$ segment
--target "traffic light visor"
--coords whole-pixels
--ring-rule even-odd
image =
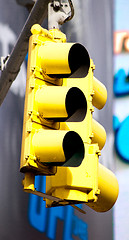
[[[37,106],[40,116],[47,119],[56,121],[60,122],[67,121],[65,120],[73,122],[73,121],[77,122],[81,122],[85,118],[87,110],[87,102],[85,96],[81,90],[79,88],[75,87],[67,88],[69,87],[53,86],[44,86],[38,90],[36,94],[36,100]]]
[[[63,130],[59,131],[55,130],[40,130],[40,131],[34,134],[32,142],[33,147],[35,155],[39,162],[42,163],[50,165],[59,166],[71,166],[76,167],[80,165],[84,157],[84,145],[80,135],[73,131],[67,131]]]
[[[87,76],[90,65],[90,58],[88,53],[84,46],[78,43],[60,43],[46,42],[45,44],[40,46],[38,53],[38,59],[40,63],[43,73],[48,75],[49,77],[54,78],[69,78],[67,77],[76,78],[80,78],[85,77]]]

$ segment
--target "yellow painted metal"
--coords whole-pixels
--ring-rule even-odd
[[[40,130],[42,131],[38,131],[38,133],[35,133],[32,140],[32,144],[34,148],[35,155],[40,159],[40,162],[65,162],[65,157],[62,145],[63,143],[64,135],[65,135],[67,131],[48,130],[47,130]]]
[[[59,86],[48,86],[50,87],[45,87],[41,89],[38,90],[36,94],[36,100],[38,107],[38,112],[42,114],[44,118],[63,117],[68,117],[67,111],[66,110],[66,106],[65,102],[67,93],[69,89],[66,87],[63,88]]]
[[[98,200],[98,211],[101,204],[101,211],[107,211],[112,208],[117,199],[119,192],[119,187],[117,179],[115,175],[108,169],[101,164],[99,164],[98,186],[100,190],[101,195],[100,196]]]
[[[55,150],[57,146],[58,150],[62,149],[61,160],[58,156],[57,161],[61,162],[65,161],[63,150],[63,142],[58,143],[63,140],[63,131],[54,135],[57,141],[49,141],[47,137],[47,133],[46,129],[69,130],[67,126],[60,127],[60,123],[56,120],[55,122],[52,118],[66,118],[72,115],[77,109],[75,109],[72,113],[72,106],[73,108],[75,104],[68,103],[67,97],[72,102],[74,101],[77,95],[86,105],[86,100],[84,95],[79,88],[75,88],[71,87],[67,88],[66,86],[60,87],[63,83],[63,80],[61,79],[54,78],[54,82],[45,72],[44,67],[41,66],[42,62],[39,56],[40,47],[44,45],[44,44],[52,41],[53,47],[57,44],[61,42],[63,47],[65,39],[64,34],[63,34],[57,30],[57,37],[54,29],[53,35],[49,34],[47,30],[42,29],[36,25],[32,29],[33,34],[30,39],[29,46],[29,51],[27,73],[27,78],[26,91],[24,113],[23,131],[22,142],[21,161],[20,168],[22,172],[26,172],[31,171],[37,174],[51,175],[56,173],[56,168],[55,166],[43,164],[43,163],[48,162],[53,162],[56,154],[48,154],[48,150],[46,150],[46,153],[42,153],[42,143],[49,143],[49,149],[55,142],[55,149],[53,146],[53,150],[59,155],[57,150]],[[79,143],[80,148],[83,149],[83,142],[80,143],[80,137],[75,136],[77,143]],[[36,142],[40,135],[40,144],[37,148]],[[66,46],[66,51],[69,47],[69,44],[64,46]],[[75,57],[75,53],[72,49],[72,53]],[[79,109],[81,106],[81,101],[78,107]],[[70,44],[70,46],[77,45],[75,44]],[[72,99],[73,94],[76,96]],[[50,132],[49,136],[54,133]],[[65,153],[69,150],[65,149]],[[55,74],[58,74],[55,69]],[[70,131],[70,136],[73,135]],[[87,51],[85,51],[86,55],[87,57]],[[45,159],[47,154],[48,158]],[[56,107],[57,111],[54,111]],[[82,156],[84,151],[82,150]],[[78,63],[76,67],[78,68]],[[85,112],[83,115],[87,114]]]
[[[69,162],[67,163],[74,166],[79,165],[82,160],[83,160],[84,154],[84,148],[83,143],[80,137],[76,132],[63,130],[52,130],[48,129],[50,130],[41,130],[34,134],[32,141],[32,145],[34,153],[37,159],[42,163],[52,163],[57,164]]]
[[[66,201],[70,203],[78,203],[82,202],[87,203],[91,202],[95,205],[98,199],[98,195],[101,193],[98,187],[98,169],[100,150],[104,146],[106,139],[106,134],[104,128],[98,123],[94,120],[92,115],[94,110],[92,101],[94,94],[93,83],[94,85],[93,76],[93,72],[95,68],[92,60],[91,60],[88,74],[86,78],[76,79],[64,79],[63,84],[69,87],[78,87],[84,94],[86,98],[87,102],[87,110],[85,118],[79,122],[74,122],[60,123],[60,128],[63,129],[65,125],[71,130],[76,131],[81,137],[84,143],[85,149],[85,156],[81,164],[77,168],[71,167],[58,167],[55,175],[50,177],[46,177],[46,193],[52,196],[55,196],[61,199],[65,199],[59,204],[65,205]],[[46,203],[48,207],[53,206],[53,201],[46,199]]]
[[[97,201],[97,195],[99,194],[98,187],[98,159],[99,149],[97,144],[85,144],[85,155],[83,160],[79,167],[58,167],[57,172],[54,176],[48,177],[46,177],[47,184],[46,185],[46,193],[53,196],[69,201],[73,201],[73,203],[77,203],[82,202],[86,203],[91,200]],[[46,199],[47,206],[51,206],[52,202],[51,201]],[[66,204],[64,203],[62,202],[62,204]]]
[[[89,56],[86,50],[81,44],[77,43],[67,43],[57,42],[55,45],[55,42],[47,41],[44,44],[39,47],[37,59],[37,63],[40,67],[42,69],[42,73],[45,74],[50,75],[51,77],[55,76],[58,77],[58,74],[61,78],[66,76],[70,77],[71,75],[75,77],[77,76],[81,77],[86,76],[87,73],[89,68],[90,62]],[[80,59],[80,61],[77,60]]]
[[[94,92],[93,99],[93,104],[96,108],[101,109],[103,108],[107,100],[107,91],[105,86],[99,81],[98,80],[97,78],[93,77],[93,88]]]
[[[24,114],[23,126],[22,143],[21,155],[20,170],[23,172],[33,172],[36,174],[45,174],[43,175],[51,174],[55,174],[56,172],[56,167],[54,166],[46,166],[40,163],[40,161],[36,158],[32,144],[32,140],[35,133],[36,132],[46,128],[45,125],[49,125],[53,128],[59,128],[59,124],[57,123],[49,122],[44,120],[44,125],[42,118],[39,117],[39,112],[38,114],[37,106],[35,103],[35,95],[37,90],[39,86],[41,87],[45,85],[44,79],[40,71],[39,67],[37,67],[36,62],[36,57],[37,49],[40,45],[41,39],[44,40],[50,40],[51,42],[51,38],[48,38],[44,32],[42,37],[42,35],[41,35],[34,37],[33,36],[30,38],[29,47],[29,52],[27,72],[26,93],[25,97]]]
[[[103,126],[96,121],[97,120],[92,119],[92,128],[93,134],[92,143],[98,143],[100,150],[104,147],[106,140],[106,132]]]
[[[65,126],[64,122],[59,125],[62,130],[66,126],[71,130],[76,131],[80,135],[83,140],[85,148],[85,156],[81,164],[77,168],[71,167],[57,167],[57,173],[53,176],[46,176],[46,192],[48,195],[57,197],[63,200],[59,203],[54,205],[66,205],[66,201],[72,204],[77,203],[83,202],[96,211],[108,211],[112,207],[118,197],[115,191],[114,196],[110,196],[108,191],[107,196],[107,199],[105,194],[101,194],[102,188],[106,190],[107,185],[108,187],[111,181],[115,181],[114,185],[118,186],[118,182],[113,174],[111,175],[107,168],[105,176],[105,181],[107,181],[106,187],[100,181],[102,173],[101,169],[101,165],[99,163],[99,159],[100,151],[104,146],[106,139],[106,133],[104,128],[98,122],[94,120],[92,115],[94,110],[93,105],[100,109],[104,106],[107,97],[107,93],[105,90],[105,86],[93,77],[93,72],[95,68],[92,59],[90,63],[90,68],[88,74],[86,78],[78,79],[64,79],[63,84],[69,87],[78,87],[84,94],[86,98],[87,102],[87,112],[85,118],[80,122],[67,122]],[[46,203],[47,207],[54,206],[52,201],[50,199],[46,199]],[[99,96],[100,92],[106,95],[103,97]],[[111,186],[111,192],[113,193],[115,187]]]
[[[44,77],[45,78],[47,73],[47,80],[51,81],[48,77],[50,74],[50,78],[60,77],[58,76],[59,74],[61,78],[66,76],[70,77],[71,75],[75,77],[83,77],[87,75],[90,63],[90,60],[89,55],[87,51],[81,44],[77,43],[66,43],[66,36],[62,33],[59,30],[55,29],[48,31],[42,28],[37,24],[36,24],[31,28],[32,34],[32,38],[35,39],[35,49],[37,54],[35,54],[36,62],[36,67],[38,70]]]
[[[39,61],[41,62],[41,67],[46,74],[53,74],[55,71],[57,75],[58,74],[70,74],[71,72],[71,68],[70,70],[69,64],[68,57],[70,49],[71,48],[73,44],[71,43],[63,43],[65,44],[59,43],[57,44],[49,42],[47,42],[42,46],[40,46],[38,57],[39,57]]]
[[[73,92],[72,96],[74,93],[76,97],[77,90],[78,91],[80,90],[78,89],[65,87],[59,86],[44,86],[38,90],[37,91],[35,96],[35,100],[38,107],[38,112],[45,118],[67,118],[69,114],[68,110],[66,108],[67,97],[70,93],[72,90]]]
[[[25,172],[25,177],[23,181],[24,190],[29,191],[27,190],[31,190],[34,191],[35,189],[34,185],[35,181],[35,175],[32,173],[28,173],[30,172],[26,173]]]
[[[111,209],[115,203],[118,197],[119,191],[119,187],[117,179],[115,175],[108,169],[101,164],[99,162],[98,177],[98,186],[100,190],[100,194],[98,195],[98,199],[96,203],[94,204],[93,202],[89,202],[87,205],[91,208],[98,212],[105,212]]]
[[[91,145],[85,145],[85,150],[88,149],[85,154],[85,157],[81,165],[77,168],[68,168],[63,167],[63,168],[59,167],[55,176],[46,177],[47,181],[47,185],[46,193],[52,196],[55,196],[61,199],[64,199],[64,202],[62,201],[61,205],[65,205],[65,200],[71,202],[72,204],[81,202],[84,203],[94,210],[98,212],[105,212],[111,209],[115,203],[117,199],[119,191],[119,188],[117,179],[113,173],[98,162],[98,158],[99,152],[97,148],[97,144],[93,144]],[[47,199],[46,200],[47,207],[53,206],[53,202]]]
[[[48,30],[43,28],[38,24],[34,24],[31,28],[31,32],[33,35],[37,35],[41,34],[45,36],[45,37],[49,37],[48,38],[53,40],[53,34],[52,36],[49,30],[48,32]]]
[[[106,133],[103,127],[93,119],[94,106],[100,109],[104,106],[107,96],[106,88],[98,80],[94,78],[93,74],[95,67],[92,60],[89,61],[89,56],[86,50],[83,54],[84,47],[78,44],[72,43],[66,43],[66,36],[57,29],[48,31],[37,25],[32,26],[32,34],[29,45],[29,53],[27,73],[27,79],[25,104],[23,130],[21,160],[21,171],[25,173],[24,188],[25,191],[31,191],[36,194],[34,187],[34,176],[38,174],[46,175],[46,204],[48,207],[53,206],[81,203],[83,202],[96,211],[106,211],[110,209],[116,201],[118,193],[118,184],[114,175],[99,164],[99,156],[106,140]],[[80,52],[85,58],[84,62],[80,59],[77,53]],[[77,58],[81,63],[76,62]]]

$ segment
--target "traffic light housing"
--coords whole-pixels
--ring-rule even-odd
[[[31,192],[43,197],[48,207],[55,206],[80,203],[84,203],[88,205],[96,211],[106,211],[110,209],[116,201],[118,193],[118,185],[117,180],[111,172],[99,164],[99,159],[100,151],[104,146],[106,139],[106,134],[104,128],[92,118],[94,109],[93,105],[100,109],[104,106],[107,96],[106,88],[92,75],[95,67],[86,49],[80,43],[66,43],[66,37],[63,33],[56,29],[48,30],[43,29],[38,25],[34,25],[31,30],[32,34],[29,44],[29,52],[27,74],[27,79],[24,116],[22,144],[21,159],[21,172],[25,173],[25,178],[23,183],[24,187],[24,191]],[[46,193],[41,193],[37,192],[34,187],[35,175],[46,175]]]
[[[85,117],[82,121],[78,122],[69,122],[68,120],[66,124],[69,129],[77,132],[83,140],[84,146],[85,151],[84,158],[80,165],[76,168],[72,166],[70,167],[57,167],[57,173],[53,176],[46,176],[46,193],[51,196],[55,196],[61,199],[65,199],[65,201],[57,202],[46,199],[46,203],[48,207],[71,204],[84,203],[94,210],[98,212],[103,212],[107,211],[112,208],[118,196],[118,183],[116,178],[114,174],[109,170],[101,164],[99,162],[99,156],[101,155],[101,151],[105,144],[106,140],[106,133],[104,128],[93,118],[94,106],[100,110],[104,107],[107,99],[107,92],[105,86],[96,79],[93,74],[95,67],[92,60],[90,60],[90,66],[88,74],[85,78],[75,79],[67,79],[67,86],[75,86],[79,88],[84,94],[86,98],[87,102],[87,111]]]

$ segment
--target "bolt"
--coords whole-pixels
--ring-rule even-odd
[[[42,27],[38,24],[34,24],[31,28],[31,33],[34,34],[41,34],[42,32]]]

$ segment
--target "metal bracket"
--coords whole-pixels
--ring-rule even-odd
[[[23,190],[26,191],[24,192],[31,193],[40,197],[42,197],[45,201],[46,198],[52,201],[57,203],[57,207],[60,202],[64,202],[67,204],[65,205],[70,204],[65,200],[63,200],[56,197],[51,196],[47,194],[43,193],[39,191],[34,190],[34,191],[30,189]],[[76,205],[71,204],[71,206],[80,212],[84,214],[86,214],[86,212],[85,211],[81,209]]]
[[[72,19],[74,15],[74,8],[72,2],[72,0],[63,1],[59,0],[52,0],[52,2],[48,4],[48,28],[51,29],[59,29],[59,25],[61,25],[66,22]]]

